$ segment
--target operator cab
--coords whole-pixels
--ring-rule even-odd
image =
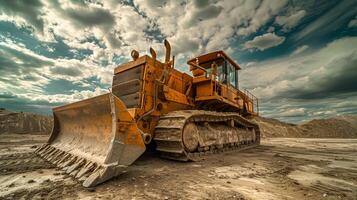
[[[229,56],[222,51],[218,51],[202,55],[192,59],[187,62],[193,75],[193,85],[195,89],[195,102],[204,102],[200,105],[203,105],[202,109],[217,110],[218,105],[222,111],[235,111],[243,114],[247,112],[254,113],[253,105],[255,100],[252,95],[247,95],[246,92],[239,91],[238,71],[241,69],[239,65],[232,60]]]
[[[228,56],[222,51],[218,51],[203,55],[192,59],[187,62],[190,66],[190,69],[194,77],[205,75],[210,76],[210,75],[215,76],[215,80],[223,84],[226,84],[238,89],[239,89],[238,78],[238,72],[241,68]]]

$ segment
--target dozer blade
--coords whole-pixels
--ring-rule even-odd
[[[141,133],[135,121],[129,113],[121,100],[112,94],[108,93],[103,95],[78,102],[59,107],[53,109],[54,121],[54,126],[50,137],[47,143],[37,149],[36,153],[74,177],[83,182],[83,186],[88,187],[94,186],[122,173],[128,165],[132,164],[145,150],[145,145],[143,141]]]

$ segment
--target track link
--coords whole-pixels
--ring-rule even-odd
[[[195,161],[204,159],[210,155],[230,151],[238,151],[259,145],[260,141],[260,131],[258,125],[248,120],[236,113],[228,113],[197,110],[186,110],[184,111],[175,111],[161,117],[158,124],[155,129],[155,133],[154,140],[157,146],[156,150],[160,152],[162,157],[183,161]],[[188,149],[183,138],[183,134],[186,124],[196,124],[199,133],[198,140],[200,141],[198,147],[194,150]],[[209,136],[205,135],[211,130],[211,140],[208,140]],[[214,135],[214,139],[212,141],[212,133],[221,135]]]

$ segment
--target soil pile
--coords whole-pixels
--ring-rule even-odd
[[[315,119],[305,123],[299,125],[282,122],[278,120],[261,117],[256,118],[253,120],[259,124],[261,129],[262,137],[266,138],[269,137],[291,137],[314,138],[357,138],[357,115],[349,115],[347,116],[339,116],[334,118],[324,119]]]
[[[51,132],[52,126],[52,121],[53,121],[52,117],[37,114],[29,113],[17,112],[13,112],[0,108],[0,134],[5,133],[24,133],[35,132],[39,134],[48,134]]]

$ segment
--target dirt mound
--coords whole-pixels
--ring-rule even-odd
[[[261,129],[262,137],[292,137],[315,138],[357,138],[357,116],[350,115],[348,116],[340,116],[335,118],[323,119],[315,119],[305,123],[299,125],[282,122],[278,120],[261,117],[254,118],[254,121],[258,123]]]
[[[16,112],[12,112],[1,108],[0,111],[0,134],[3,133],[21,133],[36,132],[42,134],[48,134],[51,132],[52,126],[52,121],[53,121],[52,117],[36,114],[30,113]]]

